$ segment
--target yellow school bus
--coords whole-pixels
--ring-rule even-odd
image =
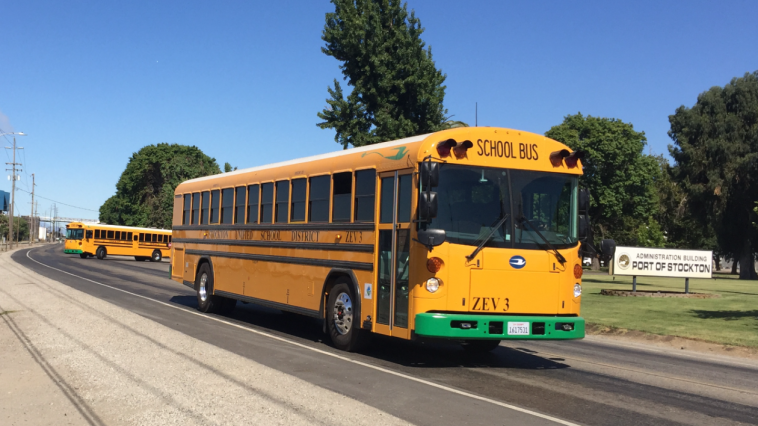
[[[108,225],[95,223],[72,222],[67,225],[67,230],[64,253],[71,254],[78,254],[82,259],[95,256],[99,259],[105,259],[108,255],[129,256],[134,256],[135,260],[159,262],[164,257],[170,256],[170,248],[172,237],[171,230]]]
[[[586,233],[586,218],[578,214],[581,192],[576,181],[581,173],[581,153],[570,151],[566,145],[536,134],[503,128],[472,127],[455,129],[186,181],[175,189],[171,278],[197,291],[198,307],[202,312],[229,312],[239,300],[323,319],[326,331],[337,348],[350,351],[360,349],[371,332],[410,340],[418,337],[454,339],[470,350],[493,350],[502,339],[575,339],[584,337],[584,320],[580,317],[581,283],[580,233]]]

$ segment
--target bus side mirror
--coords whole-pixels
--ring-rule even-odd
[[[578,234],[578,240],[583,242],[588,240],[590,232],[590,224],[588,216],[585,214],[580,214],[578,217],[578,230],[577,228]]]
[[[440,229],[427,229],[423,230],[418,230],[418,239],[417,241],[424,245],[431,250],[431,247],[438,246],[445,242],[446,234],[444,230]]]
[[[590,193],[589,189],[585,188],[579,188],[578,206],[578,210],[580,214],[588,214],[590,207]]]
[[[423,220],[428,221],[436,217],[438,208],[437,197],[437,193],[429,191],[430,192],[421,192],[419,199],[419,219]]]
[[[425,161],[421,163],[420,172],[420,180],[421,186],[425,191],[429,186],[429,188],[439,186],[439,163],[429,161]]]

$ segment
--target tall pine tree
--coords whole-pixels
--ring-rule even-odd
[[[335,140],[346,149],[348,145],[361,146],[436,131],[445,127],[447,110],[443,106],[446,76],[435,67],[431,51],[420,38],[424,30],[414,12],[407,13],[407,5],[398,0],[332,0],[336,12],[326,14],[326,23],[322,36],[326,44],[322,51],[342,62],[340,66],[344,78],[353,89],[346,99],[339,81],[334,80],[334,87],[327,88],[331,98],[327,99],[328,107],[317,115],[324,121],[317,125],[324,129],[331,128],[336,131]]]

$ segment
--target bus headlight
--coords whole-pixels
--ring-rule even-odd
[[[439,278],[431,277],[433,278],[429,278],[426,282],[426,289],[431,293],[435,293],[439,288],[442,284],[442,282]]]
[[[581,285],[577,283],[576,285],[575,283],[573,294],[574,292],[574,297],[578,297],[581,296],[582,290]]]

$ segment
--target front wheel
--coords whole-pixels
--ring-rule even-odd
[[[347,279],[340,279],[331,290],[328,299],[326,315],[327,329],[333,343],[338,349],[346,351],[353,352],[360,350],[365,347],[368,342],[368,333],[360,328],[360,313],[356,310],[354,305],[355,297]]]
[[[107,256],[107,252],[105,248],[106,247],[99,247],[96,252],[96,257],[101,260],[105,259]]]
[[[462,347],[467,351],[475,353],[480,353],[489,352],[499,347],[500,340],[468,340],[461,343]]]
[[[162,259],[162,254],[160,250],[154,250],[150,259],[151,262],[160,262]]]

